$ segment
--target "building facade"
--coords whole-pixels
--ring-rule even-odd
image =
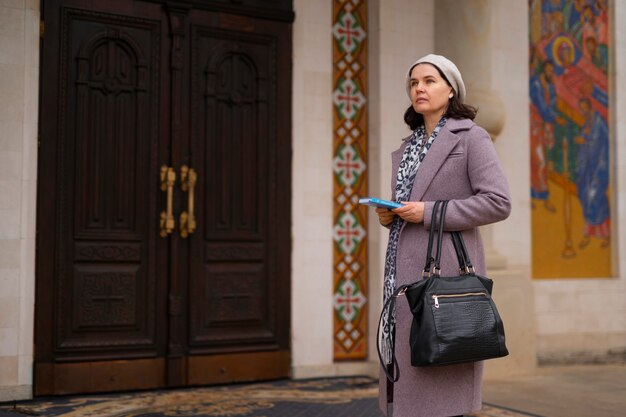
[[[537,364],[607,359],[626,350],[626,262],[620,255],[625,245],[626,149],[624,142],[626,31],[614,24],[626,18],[626,7],[619,2],[555,1],[354,0],[245,2],[117,1],[113,2],[0,0],[0,213],[0,402],[40,395],[221,383],[270,378],[365,374],[378,375],[375,336],[381,301],[387,230],[378,226],[376,216],[354,203],[359,196],[390,197],[391,153],[409,133],[401,118],[408,104],[404,83],[406,69],[419,57],[433,51],[448,56],[460,67],[468,90],[467,102],[480,108],[477,122],[490,132],[510,182],[514,210],[506,221],[483,229],[489,273],[495,282],[494,296],[505,323],[510,356],[487,364],[486,377],[531,373]],[[555,67],[554,110],[565,122],[551,121],[532,97],[549,59]],[[593,206],[594,181],[600,179],[605,200]],[[580,167],[602,165],[605,171],[589,173]],[[550,105],[550,88],[538,96]]]

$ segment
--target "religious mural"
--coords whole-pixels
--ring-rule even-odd
[[[609,87],[608,79],[610,38],[607,0],[529,0],[530,10],[529,28],[530,40],[529,62],[530,70],[529,90],[530,94],[530,147],[532,214],[532,268],[534,278],[570,278],[611,277],[610,143],[608,123],[609,113]]]

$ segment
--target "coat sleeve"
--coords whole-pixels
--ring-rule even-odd
[[[509,216],[511,209],[510,193],[507,179],[503,171],[491,139],[486,131],[478,126],[474,126],[467,133],[467,173],[472,192],[471,196],[467,198],[449,200],[446,214],[445,231],[465,230],[474,228],[503,220]],[[425,228],[430,227],[433,206],[435,202],[425,202],[424,223]]]

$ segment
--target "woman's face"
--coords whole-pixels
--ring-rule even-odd
[[[436,68],[432,64],[423,63],[415,66],[412,70],[410,76],[410,93],[412,105],[414,110],[425,117],[431,117],[439,119],[444,113],[447,107],[450,95],[453,91],[452,87],[443,79]]]

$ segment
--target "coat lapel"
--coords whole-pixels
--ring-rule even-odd
[[[420,165],[411,193],[410,201],[421,201],[427,189],[443,163],[444,163],[452,149],[457,145],[460,139],[453,131],[457,128],[457,121],[453,119],[448,121],[427,153],[425,158]]]
[[[449,119],[441,131],[426,155],[419,168],[416,180],[412,189],[410,201],[421,201],[427,189],[441,166],[445,161],[449,154],[460,141],[460,137],[453,132],[470,129],[474,124],[473,121],[466,119]],[[401,147],[392,153],[392,182],[393,197],[395,200],[395,191],[397,174],[402,157],[405,149],[411,136],[406,137],[408,138],[403,139],[404,143]]]

